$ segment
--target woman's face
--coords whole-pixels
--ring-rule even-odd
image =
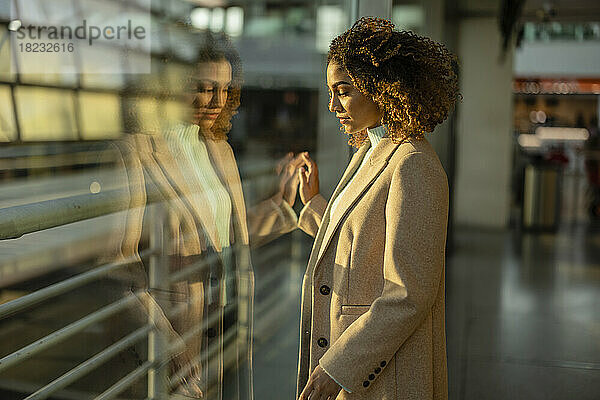
[[[231,65],[226,61],[209,62],[198,64],[193,78],[194,92],[192,103],[192,123],[197,124],[206,129],[210,129],[225,106],[232,77],[232,72]]]
[[[329,111],[335,112],[345,130],[349,134],[359,132],[367,128],[373,128],[379,126],[381,123],[382,114],[375,102],[358,91],[351,82],[351,79],[345,68],[332,62],[327,66],[327,82],[330,99],[329,104]]]

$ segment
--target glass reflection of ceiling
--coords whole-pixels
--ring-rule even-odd
[[[0,88],[0,142],[12,141],[16,139],[16,131],[13,111],[12,106],[11,93],[10,86],[6,85],[1,85]]]
[[[87,140],[113,138],[120,136],[122,128],[122,121],[119,95],[107,93],[80,92],[78,96],[80,109],[79,113],[82,131],[82,138]]]
[[[11,44],[9,32],[5,26],[0,26],[0,81],[15,81],[15,66],[11,51]]]
[[[17,16],[13,15],[13,18],[17,17],[22,21],[24,25],[32,24],[37,25],[75,26],[78,21],[80,20],[74,0],[14,0],[16,3]]]
[[[26,141],[77,140],[77,132],[74,114],[74,103],[73,92],[69,90],[41,88],[37,87],[26,87],[20,86],[15,88],[15,94],[21,130],[21,140]]]
[[[125,83],[125,77],[123,74],[125,67],[122,57],[123,49],[116,47],[105,46],[101,47],[99,46],[92,50],[87,48],[81,48],[81,70],[84,71],[81,75],[81,83],[83,87],[90,88],[118,89],[123,87]],[[101,73],[104,62],[112,62],[111,70],[115,73]]]

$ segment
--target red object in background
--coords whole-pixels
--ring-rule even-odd
[[[564,166],[568,164],[569,163],[569,159],[565,154],[563,150],[552,150],[546,155],[546,160],[552,163],[559,164]]]
[[[549,78],[527,77],[513,79],[513,92],[521,94],[600,94],[600,79],[596,78],[579,78],[575,79],[567,78]]]

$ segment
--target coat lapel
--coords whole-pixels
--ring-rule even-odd
[[[364,145],[354,154],[333,193],[328,203],[320,226],[316,236],[308,263],[307,272],[311,272],[315,265],[317,257],[319,254],[319,250],[322,246],[325,229],[328,224],[330,216],[330,211],[332,203],[335,198],[343,188],[359,166],[365,154],[371,145],[369,144]]]
[[[372,152],[368,162],[364,166],[363,170],[350,182],[348,183],[363,157],[357,158],[352,170],[348,168],[336,190],[334,195],[338,195],[347,183],[349,185],[339,202],[336,211],[331,215],[331,207],[334,197],[330,201],[326,213],[330,214],[317,258],[315,264],[316,268],[328,247],[334,234],[345,216],[361,197],[385,168],[389,159],[399,144],[394,143],[390,138],[383,138],[379,144]],[[367,148],[362,152],[363,156],[369,146],[364,146],[360,149]]]

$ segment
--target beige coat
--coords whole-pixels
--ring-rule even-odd
[[[301,319],[301,332],[297,390],[301,393],[310,374],[318,364],[340,384],[351,392],[341,391],[337,400],[447,399],[447,374],[446,370],[444,264],[448,209],[448,187],[446,175],[434,150],[426,140],[409,139],[397,145],[388,138],[383,138],[360,173],[353,179],[333,215],[329,215],[331,205],[319,194],[309,201],[300,214],[299,225],[302,230],[316,238],[303,281]],[[370,145],[366,143],[354,155],[334,193],[332,199],[340,192],[352,176]]]

